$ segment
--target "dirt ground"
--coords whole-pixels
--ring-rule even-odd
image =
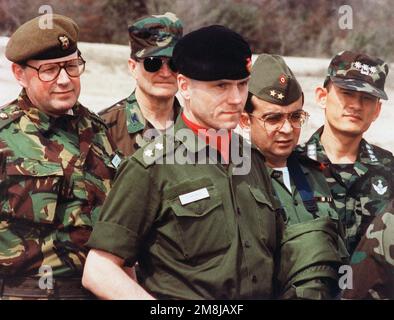
[[[134,82],[128,70],[127,61],[129,54],[128,46],[86,43],[81,43],[79,46],[86,61],[86,71],[81,77],[82,87],[80,99],[81,103],[96,112],[111,105],[130,94],[134,86]],[[285,57],[286,61],[297,77],[304,91],[305,97],[305,108],[311,115],[308,125],[303,130],[300,142],[305,140],[319,127],[323,124],[324,118],[323,110],[318,107],[314,101],[314,89],[322,83],[329,63],[329,59],[319,59],[295,57]],[[381,115],[372,125],[365,135],[367,141],[394,152],[394,100],[394,70],[391,64],[391,70],[386,83],[386,91],[390,100],[383,102]],[[0,106],[15,99],[20,91],[20,87],[14,79],[10,69],[11,63],[4,57],[4,49],[8,38],[0,38]]]

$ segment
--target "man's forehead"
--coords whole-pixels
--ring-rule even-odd
[[[78,57],[78,51],[75,51],[75,52],[67,56],[59,58],[51,59],[39,60],[35,60],[33,59],[28,61],[28,64],[33,64],[39,66],[39,65],[55,63],[63,62],[75,59],[79,58]]]
[[[360,94],[358,95],[366,96],[379,100],[379,98],[367,92],[355,90],[352,90],[348,88],[343,88],[334,84],[332,84],[334,88],[338,91],[343,92],[347,92],[355,95]]]

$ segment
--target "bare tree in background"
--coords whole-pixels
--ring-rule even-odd
[[[392,31],[394,26],[394,8],[391,0],[248,0],[82,0],[71,0],[65,1],[51,0],[0,0],[0,35],[10,35],[20,24],[38,15],[39,5],[51,5],[56,13],[64,14],[73,18],[80,25],[82,41],[128,44],[127,25],[146,14],[160,14],[170,11],[176,13],[184,23],[184,32],[187,33],[200,27],[212,24],[221,24],[229,27],[242,34],[249,42],[254,52],[276,53],[280,55],[329,57],[340,50],[349,49],[362,50],[370,54],[381,56],[387,59],[394,58],[394,35]],[[341,30],[338,24],[340,5],[351,5],[353,12],[353,30]]]

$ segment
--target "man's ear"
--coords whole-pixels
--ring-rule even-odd
[[[242,112],[239,123],[240,127],[245,130],[250,129],[250,125],[251,125],[250,121],[250,117],[248,113],[244,112]]]
[[[137,65],[137,61],[131,58],[129,58],[128,61],[128,66],[131,73],[134,78],[135,76],[135,70]]]
[[[27,83],[25,74],[25,70],[21,65],[14,63],[12,63],[11,68],[14,75],[14,76],[19,84],[24,88],[28,87],[27,86]]]
[[[181,95],[185,101],[189,101],[190,99],[190,90],[191,80],[183,75],[182,74],[178,74],[177,79],[178,85],[178,89]]]
[[[322,87],[317,87],[315,90],[315,98],[318,105],[323,109],[327,108],[326,107],[326,103],[327,99],[328,91],[326,88]]]

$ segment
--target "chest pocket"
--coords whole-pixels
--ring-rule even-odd
[[[168,202],[171,211],[174,216],[177,231],[179,237],[178,242],[182,249],[185,259],[198,259],[199,261],[210,258],[214,255],[226,249],[230,246],[230,239],[227,231],[222,200],[218,191],[212,183],[210,179],[203,178],[198,180],[190,181],[177,185],[171,193],[176,193],[176,196],[172,196]],[[197,200],[182,205],[179,196],[187,194],[194,191],[200,190],[197,194],[206,188],[210,196],[202,199],[194,198]]]
[[[268,199],[264,193],[260,189],[250,186],[249,187],[250,192],[257,206],[257,210],[259,225],[259,231],[261,242],[269,246],[270,250],[274,250],[276,246],[276,241],[277,233],[282,231],[281,230],[282,225],[276,221],[283,221],[286,215],[283,209],[280,206],[278,201],[274,203]]]
[[[29,159],[16,159],[7,161],[6,170],[6,178],[1,187],[4,195],[0,201],[0,207],[1,213],[12,217],[30,220],[42,223],[51,223],[54,221],[59,192],[63,179],[63,169],[59,163],[48,162]]]

